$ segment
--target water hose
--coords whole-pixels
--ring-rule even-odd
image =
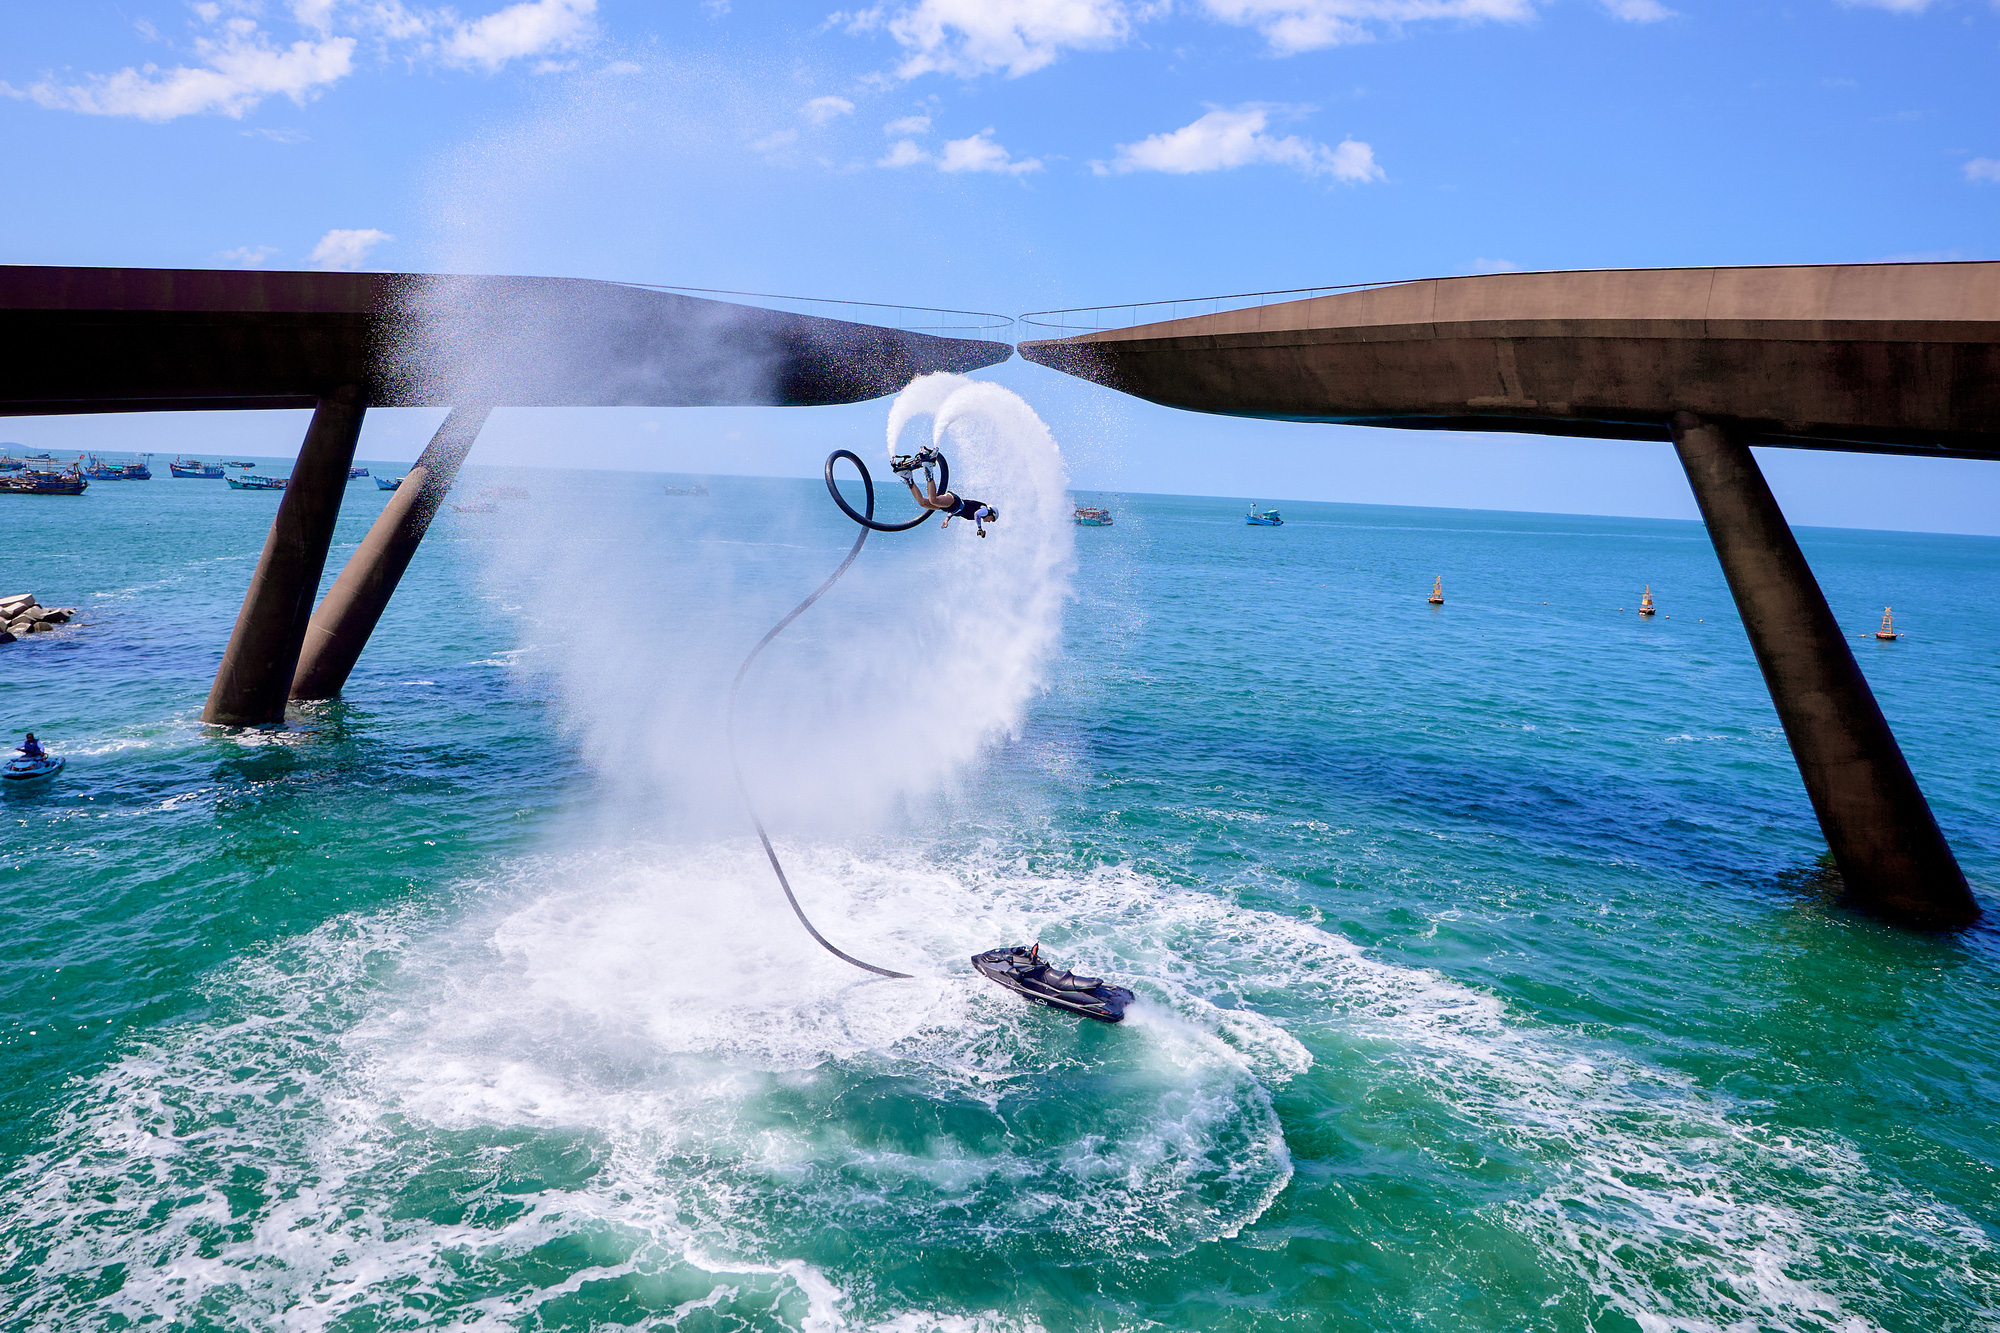
[[[896,532],[911,530],[928,520],[934,511],[928,509],[914,519],[896,525],[875,521],[875,493],[871,476],[861,457],[843,448],[828,455],[824,471],[826,486],[839,509],[862,528],[848,554],[831,575],[813,592],[772,627],[747,654],[732,683],[726,722],[726,732],[736,786],[780,885],[796,917],[815,941],[835,956],[859,968],[887,978],[910,979],[909,975],[868,963],[840,949],[819,932],[802,909],[751,798],[738,758],[734,728],[739,691],[754,662],[774,639],[829,591],[854,563],[871,531]],[[866,512],[857,512],[839,491],[834,476],[835,463],[844,458],[855,464],[864,487]],[[938,491],[948,490],[949,466],[940,454]]]

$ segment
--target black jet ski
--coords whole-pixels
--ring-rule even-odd
[[[1030,1000],[1105,1022],[1118,1023],[1135,997],[1132,992],[1094,977],[1084,977],[1058,970],[1039,958],[1039,944],[1032,948],[1019,946],[990,950],[972,957],[971,962],[980,974]]]

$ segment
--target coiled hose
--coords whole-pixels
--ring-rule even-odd
[[[829,591],[854,563],[871,531],[892,532],[910,531],[928,520],[935,511],[927,510],[914,519],[896,525],[875,521],[875,493],[871,476],[862,458],[845,448],[829,454],[824,467],[825,484],[838,508],[862,528],[848,554],[831,575],[812,593],[774,625],[749,652],[737,672],[730,691],[726,730],[735,783],[786,899],[802,925],[817,943],[835,956],[859,968],[887,978],[909,979],[909,975],[868,963],[845,952],[820,933],[802,909],[751,798],[740,767],[734,730],[738,697],[745,678],[755,661],[774,639]],[[843,458],[854,463],[864,487],[866,512],[857,512],[839,491],[834,476],[834,464]],[[949,465],[940,454],[938,492],[949,489]]]

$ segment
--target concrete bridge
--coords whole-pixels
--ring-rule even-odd
[[[1431,279],[1173,317],[1175,303],[1024,315],[1023,322],[1088,331],[1019,344],[1023,357],[1164,405],[1220,414],[1354,425],[1672,441],[1689,479],[1828,844],[1854,901],[1883,914],[1924,925],[1964,926],[1978,915],[1966,882],[1748,447],[1756,445],[2000,460],[2000,262],[1558,272]]]
[[[287,699],[331,698],[344,684],[491,408],[511,406],[811,405],[855,402],[897,392],[915,375],[940,370],[967,372],[1008,358],[1009,344],[800,314],[606,282],[547,278],[0,266],[0,415],[313,407],[314,414],[204,709],[204,720],[228,726],[282,723]],[[448,406],[450,412],[316,612],[313,607],[362,422],[369,406]]]

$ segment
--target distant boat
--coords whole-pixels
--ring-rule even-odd
[[[286,490],[289,479],[246,474],[240,477],[231,476],[225,478],[229,487],[238,490]]]
[[[1435,580],[1433,589],[1427,600],[1428,604],[1436,606],[1444,605],[1444,597],[1442,591],[1442,579],[1439,575]]]
[[[348,479],[351,480],[368,477],[370,473],[366,467],[350,467],[348,474]]]
[[[664,494],[671,496],[694,497],[707,497],[710,493],[705,484],[698,483],[694,486],[685,488],[669,486],[664,488]]]
[[[1080,506],[1074,510],[1073,519],[1078,526],[1113,526],[1114,522],[1112,511],[1099,507]]]
[[[153,475],[148,464],[143,461],[124,464],[120,470],[124,480],[140,481],[153,479]]]
[[[1279,511],[1274,509],[1266,510],[1261,509],[1254,504],[1246,516],[1246,524],[1254,526],[1282,526],[1284,521]]]
[[[0,472],[20,471],[24,469],[25,465],[21,460],[5,455],[0,455]]]
[[[1878,640],[1891,641],[1898,639],[1903,636],[1901,632],[1895,630],[1893,626],[1890,608],[1885,606],[1884,615],[1880,627],[1873,634]]]
[[[44,453],[28,454],[23,457],[33,461],[54,461],[52,455]]]
[[[1656,609],[1650,593],[1650,585],[1646,585],[1638,609],[1638,614],[1643,617],[1650,617],[1656,614]]]
[[[402,479],[376,476],[374,480],[379,489],[385,491],[393,491],[397,489]]]
[[[0,477],[0,492],[23,494],[63,495],[82,495],[88,487],[88,482],[77,468],[73,467],[66,472],[40,471],[31,470]]]
[[[250,469],[256,466],[255,462],[240,460],[223,460],[226,466],[242,469]]]
[[[525,500],[531,498],[531,492],[524,488],[516,486],[501,486],[492,489],[491,493],[500,498]]]
[[[94,454],[88,454],[79,457],[77,468],[84,478],[91,481],[121,481],[127,479],[127,472],[123,465],[108,464]]]
[[[226,475],[222,466],[203,463],[197,460],[177,458],[170,465],[170,471],[173,477],[191,479],[221,479]]]

